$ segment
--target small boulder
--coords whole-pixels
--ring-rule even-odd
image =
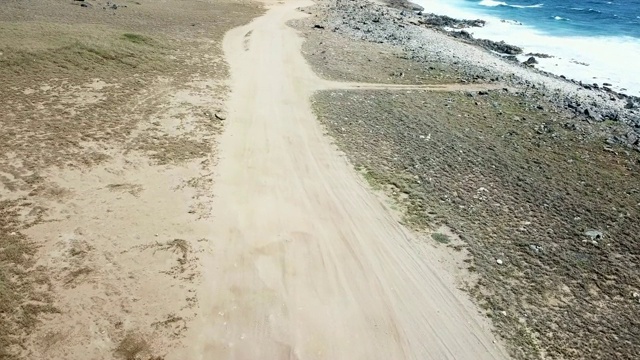
[[[531,56],[523,63],[526,65],[531,66],[537,64],[538,64],[538,62],[535,57]]]
[[[542,252],[543,250],[544,249],[540,246],[535,244],[530,244],[529,247],[533,252],[538,253]]]
[[[604,235],[601,231],[595,230],[587,230],[586,232],[585,230],[585,235],[592,239],[593,240],[598,240],[602,239]]]
[[[626,141],[629,146],[637,145],[640,141],[639,135],[632,131],[629,131],[626,136]]]

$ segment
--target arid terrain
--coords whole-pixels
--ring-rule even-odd
[[[11,0],[0,3],[0,247],[0,359],[63,359],[160,358],[170,349],[176,347],[197,307],[193,287],[200,274],[197,259],[208,236],[209,191],[216,151],[214,140],[222,129],[228,69],[222,57],[221,39],[227,30],[248,22],[262,11],[260,5],[237,1],[101,1]]]
[[[336,90],[319,92],[313,96],[313,108],[324,126],[355,167],[370,184],[396,200],[396,206],[404,212],[404,223],[417,231],[432,231],[446,224],[465,244],[449,244],[450,249],[470,251],[466,269],[478,275],[478,282],[466,288],[493,323],[499,336],[505,339],[514,359],[634,359],[640,356],[639,326],[640,286],[638,234],[640,230],[640,151],[611,142],[611,137],[635,136],[627,125],[613,120],[599,121],[558,106],[557,95],[542,87],[514,87],[504,80],[504,90],[436,92],[420,90],[354,91]],[[360,18],[333,5],[333,1],[319,1],[320,5],[302,10],[312,16],[292,24],[305,35],[304,54],[316,72],[331,80],[424,84],[474,81],[474,74],[485,70],[459,64],[449,67],[412,60],[404,48],[384,43],[360,40],[331,29],[331,18]],[[366,28],[370,24],[344,21],[340,27]],[[434,243],[448,243],[448,237],[437,235],[430,240]],[[381,66],[372,66],[375,55],[383,59]],[[351,54],[356,58],[348,62],[336,61]],[[485,81],[494,85],[496,76],[488,75]]]
[[[640,252],[636,234],[640,233],[640,158],[632,122],[592,116],[603,101],[619,107],[634,100],[582,89],[574,92],[583,104],[567,109],[563,89],[576,84],[552,79],[435,31],[421,43],[411,40],[418,32],[398,10],[363,1],[125,0],[9,0],[0,5],[0,359],[422,359],[640,359]],[[406,38],[379,39],[406,31]],[[465,57],[482,56],[482,67]],[[415,52],[406,44],[421,44]]]

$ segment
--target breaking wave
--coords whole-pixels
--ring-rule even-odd
[[[543,6],[545,4],[539,3],[541,4],[529,5],[517,5],[509,4],[505,2],[492,0],[482,0],[478,5],[490,7],[505,6],[516,8],[538,8]]]

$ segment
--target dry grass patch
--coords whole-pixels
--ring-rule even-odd
[[[35,327],[39,313],[57,311],[52,305],[52,300],[47,291],[49,280],[47,273],[42,269],[34,267],[34,258],[37,248],[35,244],[31,243],[21,231],[24,227],[21,216],[21,209],[25,204],[18,201],[0,201],[0,359],[12,359],[13,351],[19,347],[25,335]]]
[[[153,136],[151,137],[141,137],[137,139],[134,149],[145,153],[159,165],[180,163],[189,160],[205,157],[211,153],[212,149],[212,144],[208,141],[199,141],[187,136],[167,136],[157,137]]]
[[[78,78],[90,74],[96,77],[113,78],[114,72],[146,71],[163,69],[169,48],[152,38],[138,34],[124,33],[104,26],[94,25],[71,25],[52,23],[10,23],[2,22],[0,26],[0,65],[3,69],[0,79],[8,83],[14,83],[19,80],[31,83],[35,80],[47,81],[52,77]]]
[[[154,253],[157,251],[169,251],[178,255],[177,266],[172,267],[170,271],[166,271],[167,274],[174,275],[180,273],[184,273],[187,269],[189,259],[189,255],[191,251],[191,246],[188,241],[181,239],[174,239],[166,242],[156,242],[149,244],[133,247],[141,250],[154,249]]]
[[[440,233],[433,233],[431,236],[433,240],[434,240],[439,243],[444,244],[448,244],[450,241],[450,239],[448,235]]]
[[[107,189],[108,189],[113,192],[126,192],[136,197],[138,197],[140,194],[144,189],[142,185],[138,184],[123,183],[120,183],[116,184],[111,184],[107,185]]]
[[[154,359],[151,355],[150,345],[143,336],[133,331],[129,331],[119,343],[114,352],[120,358],[127,360],[131,360]]]
[[[186,138],[158,136],[158,140],[136,143],[132,133],[142,139],[149,135],[141,124],[160,109],[167,96],[162,91],[190,81],[194,78],[221,79],[228,75],[226,64],[221,59],[221,40],[226,30],[247,22],[262,11],[257,5],[232,1],[167,0],[163,1],[117,1],[125,7],[103,9],[107,1],[85,0],[93,6],[81,7],[75,1],[40,0],[36,1],[4,1],[0,7],[0,121],[0,220],[0,358],[14,358],[24,350],[25,340],[36,326],[39,312],[55,310],[50,306],[51,286],[47,277],[48,269],[34,269],[37,248],[22,232],[42,220],[48,211],[43,204],[52,201],[63,203],[66,192],[47,181],[49,174],[57,168],[87,169],[100,164],[112,156],[122,156],[132,143],[140,146],[159,162],[168,164],[200,156],[210,151],[213,133],[190,143]],[[62,287],[73,287],[88,276],[98,275],[80,261],[88,249],[74,247],[69,255],[79,263],[54,275]],[[142,342],[130,336],[118,348],[125,358],[152,357],[143,353]],[[136,197],[142,188],[132,184],[111,184],[110,191],[127,191]],[[187,249],[177,241],[166,246],[179,252],[179,271],[187,260]],[[169,85],[162,87],[164,78]]]

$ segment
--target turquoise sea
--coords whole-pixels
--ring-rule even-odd
[[[640,96],[640,0],[509,0],[505,1],[487,0],[412,0],[424,7],[426,11],[458,18],[480,18],[487,21],[487,25],[483,28],[468,29],[475,37],[507,42],[524,48],[525,53],[542,53],[553,55],[553,58],[539,60],[537,68],[588,83],[612,83],[614,89],[631,95]],[[526,60],[526,56],[522,55],[520,60]]]

